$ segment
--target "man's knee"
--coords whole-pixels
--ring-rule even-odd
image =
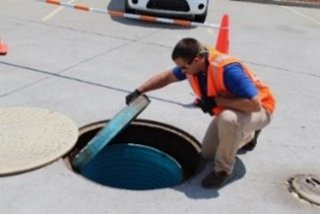
[[[219,116],[219,124],[222,125],[230,125],[237,126],[238,124],[238,116],[235,111],[229,110],[224,110]]]

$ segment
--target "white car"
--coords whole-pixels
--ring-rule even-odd
[[[125,0],[125,13],[134,13],[138,11],[168,16],[189,17],[193,17],[193,20],[197,22],[205,22],[206,16],[207,16],[208,4],[209,0]]]

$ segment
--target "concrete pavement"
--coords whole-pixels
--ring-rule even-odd
[[[320,82],[319,65],[317,61],[319,57],[320,14],[318,9],[258,4],[243,2],[214,0],[210,2],[207,21],[218,24],[223,14],[229,14],[231,21],[230,54],[241,57],[273,90],[278,102],[274,120],[261,134],[258,147],[252,152],[239,156],[238,167],[242,174],[238,179],[219,190],[208,190],[201,188],[200,181],[210,170],[209,165],[197,176],[177,187],[148,191],[135,191],[116,189],[98,185],[79,176],[68,169],[62,159],[40,169],[14,176],[0,177],[0,211],[7,214],[26,213],[93,213],[98,214],[107,213],[118,214],[131,213],[284,213],[296,214],[305,213],[319,213],[319,208],[295,197],[289,190],[288,179],[297,174],[319,174],[319,128]],[[38,1],[21,0],[17,1],[2,0],[0,10],[0,36],[9,46],[8,54],[0,57],[0,107],[17,106],[31,106],[52,109],[68,116],[80,127],[90,123],[110,118],[123,107],[125,95],[147,78],[159,71],[170,68],[174,65],[170,58],[171,50],[178,39],[188,36],[194,37],[208,44],[215,44],[217,32],[215,29],[201,28],[187,28],[162,24],[149,23],[119,18],[112,18],[106,15],[61,8]],[[150,93],[152,104],[138,117],[154,120],[173,125],[186,131],[201,141],[210,118],[198,110],[184,107],[194,99],[186,83],[181,83]],[[80,1],[93,7],[124,10],[124,0],[88,1]]]

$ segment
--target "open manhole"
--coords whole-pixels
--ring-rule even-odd
[[[90,180],[103,185],[123,189],[144,190],[170,187],[178,185],[190,178],[200,169],[200,151],[201,147],[199,142],[189,134],[175,127],[154,121],[137,119],[133,121],[94,158],[81,172],[74,171]],[[75,147],[66,157],[65,159],[69,167],[72,168],[71,164],[74,158],[79,152],[109,121],[100,121],[80,128],[80,135]]]
[[[320,205],[320,175],[309,174],[307,175],[298,175],[290,179],[290,183],[293,191],[299,195],[302,198],[308,201],[313,204]]]

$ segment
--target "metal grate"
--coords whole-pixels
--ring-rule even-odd
[[[176,1],[168,0],[150,0],[147,5],[147,8],[150,9],[166,10],[173,11],[178,11],[187,12],[191,9],[186,1],[187,0],[174,0]]]

